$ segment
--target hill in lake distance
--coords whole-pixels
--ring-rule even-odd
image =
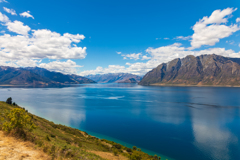
[[[135,75],[127,73],[108,73],[110,74],[105,74],[99,75],[101,74],[95,75],[90,75],[86,76],[86,77],[95,81],[99,83],[136,83],[140,82],[140,81],[142,77]]]

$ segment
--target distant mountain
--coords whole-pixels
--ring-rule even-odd
[[[167,63],[163,63],[146,74],[143,78],[139,83],[141,85],[231,85],[235,85],[240,86],[240,58],[229,58],[213,54],[211,55],[202,55],[197,57],[190,55],[184,58],[180,59],[175,59]]]
[[[141,79],[141,77],[139,76],[127,73],[108,73],[110,74],[94,75],[90,75],[86,76],[86,77],[95,81],[99,83],[138,83]]]
[[[87,78],[75,75],[65,75],[61,73],[57,72],[52,72],[45,69],[36,67],[32,68],[28,67],[29,68],[17,68],[2,66],[0,66],[0,84],[3,85],[55,85],[72,84],[91,83],[95,83],[95,82]]]
[[[59,82],[65,84],[75,84],[92,83],[97,83],[92,80],[84,77],[72,74],[73,75],[66,75],[59,72],[50,71],[46,69],[42,68],[34,67],[35,68],[29,67],[27,68],[25,68],[25,69],[37,74],[43,77],[45,77],[53,81]]]

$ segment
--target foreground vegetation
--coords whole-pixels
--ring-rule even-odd
[[[117,143],[103,139],[99,139],[95,137],[89,135],[85,132],[59,124],[56,124],[40,117],[33,115],[23,108],[14,103],[12,103],[12,99],[8,99],[5,103],[0,101],[0,130],[2,130],[8,135],[23,139],[25,141],[29,141],[35,144],[36,148],[42,150],[49,155],[54,159],[94,159],[98,160],[109,159],[114,159],[105,157],[97,153],[103,153],[110,154],[117,159],[144,160],[157,160],[161,158],[157,156],[152,156],[147,154],[143,152],[138,147],[129,148]]]

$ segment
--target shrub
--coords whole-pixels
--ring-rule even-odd
[[[121,145],[120,144],[116,144],[112,146],[116,147],[114,148],[121,149]]]
[[[131,148],[127,148],[126,151],[128,152],[132,152],[132,149]]]
[[[142,158],[140,153],[138,152],[134,152],[130,157],[131,160],[141,160]]]
[[[133,150],[137,150],[137,147],[135,146],[133,146]]]
[[[51,134],[49,135],[53,138],[57,137],[55,135]]]
[[[158,157],[155,153],[154,158],[156,160],[158,160]]]
[[[46,135],[45,138],[45,140],[50,141],[50,139],[48,135]]]
[[[15,108],[9,112],[5,111],[5,121],[3,125],[3,130],[9,132],[14,130],[15,131],[18,133],[20,133],[24,132],[24,128],[25,129],[29,131],[33,131],[31,130],[36,128],[36,127],[32,121],[31,117],[25,112],[26,111],[20,108]]]
[[[113,152],[115,156],[118,156],[118,151],[115,149],[113,149]]]
[[[136,150],[141,152],[141,149],[139,148]]]

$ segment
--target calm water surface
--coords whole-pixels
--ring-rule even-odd
[[[192,160],[240,160],[240,88],[188,87],[145,87],[132,84],[93,84],[89,85],[80,85],[77,87],[55,88],[0,88],[0,100],[4,101],[10,96],[20,105],[26,108],[31,112],[55,122],[63,124],[83,130],[100,138],[105,138],[119,142],[130,147],[134,145],[149,153],[161,155],[163,159]]]

